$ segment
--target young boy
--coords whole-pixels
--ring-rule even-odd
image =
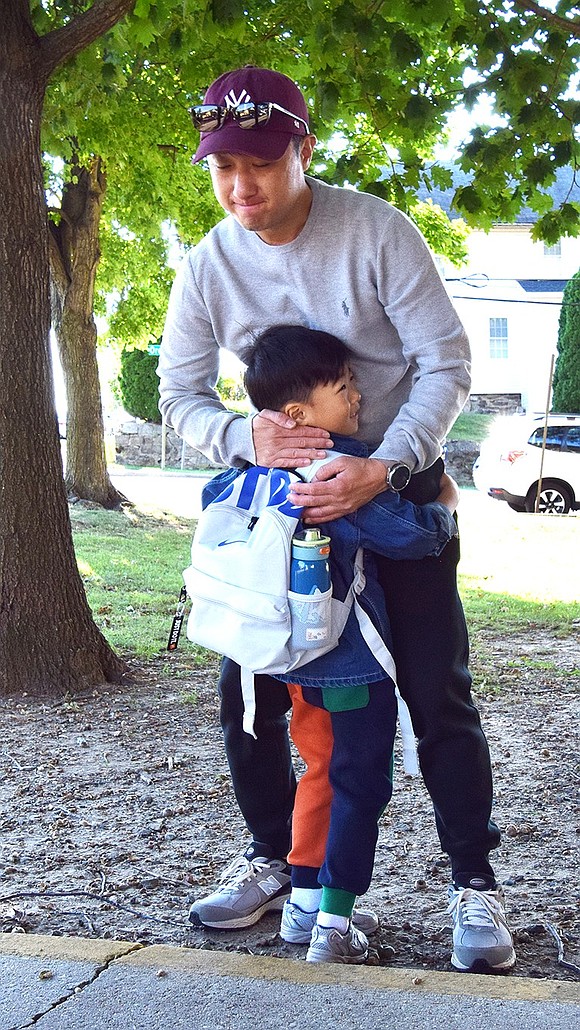
[[[286,676],[276,677],[287,681],[292,703],[291,736],[307,767],[298,785],[293,818],[291,864],[291,894],[283,908],[281,936],[291,942],[309,942],[307,962],[363,963],[369,951],[366,935],[352,923],[355,897],[366,892],[371,881],[379,819],[392,794],[391,769],[397,710],[394,685],[364,640],[354,606],[337,649]],[[296,423],[329,430],[337,452],[367,456],[370,448],[351,439],[358,429],[358,414],[361,400],[350,365],[350,350],[335,336],[301,326],[276,326],[259,335],[246,355],[245,387],[255,408],[285,411]],[[407,560],[438,555],[457,530],[453,515],[460,495],[454,482],[443,474],[438,501],[418,507],[389,488],[352,514],[322,525],[321,532],[331,538],[330,562],[334,595],[343,599],[353,579],[355,554],[363,546],[366,585],[358,600],[388,648],[390,637],[383,595],[374,571],[373,552]],[[371,932],[379,924],[370,912],[360,920]]]

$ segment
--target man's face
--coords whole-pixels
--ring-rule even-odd
[[[336,382],[316,385],[307,402],[292,402],[285,406],[285,411],[300,424],[322,428],[329,432],[350,436],[355,435],[358,429],[358,419],[361,395],[356,386],[355,377],[348,366]]]
[[[271,245],[278,245],[290,242],[298,236],[307,219],[311,203],[311,192],[305,180],[304,174],[310,163],[316,138],[310,135],[303,138],[299,153],[292,140],[281,158],[275,161],[268,161],[245,154],[216,153],[208,156],[208,163],[216,198],[225,211],[233,216],[243,228],[257,233],[264,242]]]

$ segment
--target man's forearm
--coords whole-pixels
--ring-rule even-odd
[[[160,388],[160,409],[167,422],[183,440],[202,453],[217,465],[240,467],[246,462],[254,462],[254,457],[250,419],[234,412],[228,411],[218,399],[214,400],[177,388],[172,388],[162,381]]]

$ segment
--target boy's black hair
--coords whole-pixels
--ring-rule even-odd
[[[292,400],[306,402],[316,386],[336,382],[351,362],[352,353],[345,343],[331,334],[299,325],[276,325],[261,333],[241,358],[247,365],[244,377],[244,384],[250,400],[256,409],[281,410],[286,403]]]

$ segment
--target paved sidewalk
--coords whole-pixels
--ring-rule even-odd
[[[161,469],[154,467],[145,467],[137,469],[131,469],[113,465],[108,470],[114,486],[130,500],[140,506],[160,509],[184,518],[197,518],[201,509],[201,492],[205,483],[217,473],[217,469],[206,473],[202,472]]]
[[[0,934],[0,1030],[21,1030],[34,1026],[41,1030],[234,1030],[386,1030],[389,1026],[401,1030],[571,1030],[580,1027],[580,985],[571,982],[433,972],[394,968],[312,965],[305,962],[163,946],[142,946],[125,942],[34,935]]]

